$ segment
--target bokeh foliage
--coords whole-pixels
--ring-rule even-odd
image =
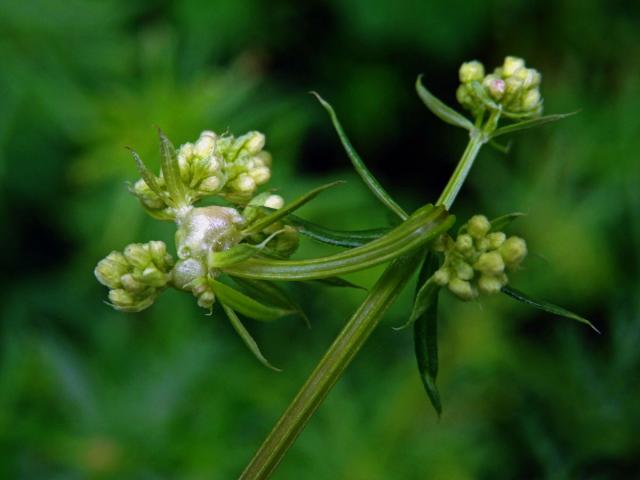
[[[582,111],[566,121],[514,136],[511,154],[483,151],[455,209],[461,219],[480,210],[491,217],[515,210],[529,213],[512,228],[526,238],[533,253],[513,284],[589,317],[604,335],[527,309],[502,297],[468,305],[444,298],[440,382],[445,411],[440,423],[428,404],[415,369],[410,334],[389,329],[406,319],[410,291],[388,316],[285,460],[275,478],[416,479],[525,478],[631,478],[639,471],[640,325],[639,281],[640,211],[640,122],[639,9],[635,2],[593,0],[400,2],[344,0],[300,2],[244,0],[126,1],[0,0],[0,204],[3,286],[0,296],[0,478],[234,478],[362,296],[362,291],[291,287],[314,322],[310,332],[294,317],[273,325],[248,325],[282,374],[266,370],[249,355],[219,312],[205,317],[188,297],[167,294],[151,310],[135,315],[118,314],[100,302],[106,294],[91,275],[98,258],[132,241],[171,240],[172,226],[148,220],[124,186],[137,175],[124,146],[134,146],[151,166],[158,163],[153,125],[160,125],[177,144],[194,139],[202,129],[266,132],[275,167],[273,184],[287,199],[328,180],[345,178],[350,184],[323,196],[300,212],[306,218],[341,229],[383,226],[389,219],[353,175],[326,115],[305,91],[315,89],[332,102],[365,161],[407,209],[436,198],[465,143],[465,135],[431,117],[411,89],[420,71],[434,93],[453,104],[458,64],[473,57],[492,65],[508,54],[520,55],[542,72],[546,112]],[[352,280],[370,286],[380,269],[352,276]],[[300,255],[316,255],[329,250],[306,241]]]

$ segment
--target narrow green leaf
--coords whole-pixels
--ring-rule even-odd
[[[521,212],[515,212],[507,214],[495,218],[491,220],[491,232],[502,231],[507,227],[514,221],[521,217],[526,216],[526,214]]]
[[[362,290],[367,291],[365,287],[360,286],[353,283],[340,277],[329,277],[318,279],[308,281],[326,286],[330,287],[349,288],[353,288]]]
[[[155,175],[150,171],[148,169],[138,154],[131,148],[127,147],[134,159],[138,171],[148,187],[166,203],[171,206],[172,204],[170,197],[166,193],[160,186]]]
[[[268,368],[281,373],[282,370],[274,366],[265,358],[256,342],[242,323],[234,310],[222,302],[222,306],[232,326],[258,361]]]
[[[167,188],[167,189],[175,204],[180,205],[184,204],[186,201],[185,189],[181,179],[180,174],[175,147],[158,127],[158,134],[160,143],[161,168]]]
[[[409,319],[402,325],[393,329],[397,330],[402,330],[410,326],[429,309],[435,296],[436,298],[441,287],[429,278],[420,286],[420,287],[416,293],[416,297],[414,303]]]
[[[301,234],[319,242],[335,246],[351,248],[361,246],[378,238],[389,232],[389,228],[363,230],[357,231],[345,231],[330,229],[313,223],[293,215],[289,215],[285,221],[295,227]]]
[[[439,266],[437,256],[429,251],[419,275],[418,289],[412,314],[416,316],[414,324],[414,341],[415,353],[420,377],[428,397],[439,417],[442,412],[442,403],[436,383],[438,371],[438,340],[437,336],[438,324],[438,303],[439,287],[434,288],[430,279]]]
[[[280,230],[273,233],[260,243],[256,244],[241,243],[223,251],[210,251],[208,255],[208,268],[221,269],[248,259],[261,252],[274,237],[281,233],[284,230]]]
[[[447,105],[432,94],[422,83],[422,75],[419,75],[416,82],[416,90],[419,96],[430,111],[443,121],[454,126],[460,127],[469,131],[473,131],[474,127],[473,123],[466,117]]]
[[[229,286],[216,280],[211,280],[209,282],[214,293],[222,303],[226,304],[234,310],[252,319],[263,321],[271,321],[293,313],[292,311],[265,305]]]
[[[502,292],[511,297],[525,304],[549,313],[562,317],[578,321],[578,322],[586,324],[598,333],[601,333],[590,321],[572,312],[548,302],[534,299],[519,291],[508,286],[502,287]]]
[[[338,276],[372,267],[396,258],[426,244],[451,227],[455,219],[453,215],[449,215],[443,206],[420,209],[407,220],[384,236],[367,244],[326,257],[306,260],[274,260],[259,258],[253,258],[225,269],[226,273],[237,277],[285,281],[308,280]]]
[[[488,143],[489,145],[499,152],[505,155],[509,153],[511,149],[512,144],[511,140],[509,143],[505,144],[500,143],[494,140],[490,140]]]
[[[497,129],[494,132],[491,136],[492,139],[501,136],[501,135],[513,133],[518,131],[543,125],[547,123],[554,122],[579,113],[577,111],[564,114],[558,114],[548,115],[504,126]]]
[[[345,183],[344,181],[338,181],[320,186],[295,199],[295,200],[274,211],[251,225],[242,232],[246,236],[260,232],[267,227],[280,220],[299,208],[311,200],[324,191],[335,186]]]
[[[304,321],[308,328],[311,327],[309,318],[297,302],[283,289],[273,282],[262,280],[257,280],[234,277],[231,279],[256,299],[265,304],[272,305],[297,313]]]
[[[329,114],[335,129],[341,141],[343,146],[355,169],[367,186],[378,199],[388,208],[403,220],[409,217],[407,214],[393,199],[385,190],[367,168],[366,166],[352,145],[345,132],[332,106],[326,101],[316,92],[311,92],[318,100]]]

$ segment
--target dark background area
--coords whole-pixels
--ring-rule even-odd
[[[159,166],[154,126],[159,124],[176,144],[194,140],[203,129],[264,132],[274,159],[273,185],[288,199],[329,180],[346,179],[350,184],[325,194],[299,212],[302,216],[334,228],[369,228],[385,225],[389,217],[356,178],[324,111],[307,92],[314,89],[332,102],[361,157],[407,210],[436,199],[466,144],[465,133],[442,123],[424,108],[412,88],[418,73],[435,95],[454,106],[458,67],[464,60],[479,59],[490,69],[508,55],[517,55],[542,72],[546,113],[581,111],[565,121],[515,135],[509,155],[483,149],[454,209],[461,220],[479,211],[491,217],[514,211],[528,213],[511,230],[527,239],[531,253],[513,285],[587,316],[604,332],[599,337],[580,325],[531,310],[502,296],[465,304],[443,295],[440,385],[445,415],[438,421],[422,389],[414,363],[411,334],[390,329],[407,318],[410,287],[389,314],[292,449],[274,478],[407,479],[619,479],[639,476],[640,310],[637,296],[640,234],[640,63],[640,9],[634,1],[420,1],[344,0],[299,2],[246,0],[124,1],[0,1],[0,215],[2,238],[0,311],[0,477],[5,478],[234,479],[363,296],[361,291],[291,286],[313,322],[311,331],[293,317],[274,324],[246,323],[270,359],[285,371],[278,375],[256,363],[221,315],[205,316],[189,296],[168,292],[149,310],[134,315],[115,312],[103,303],[107,292],[92,277],[97,260],[129,243],[160,239],[172,244],[173,226],[147,218],[125,186],[137,176],[125,146],[133,146],[150,165]],[[299,257],[323,254],[332,250],[304,241]],[[380,268],[350,277],[370,286]]]

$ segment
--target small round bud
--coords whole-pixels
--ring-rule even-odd
[[[463,253],[466,253],[472,250],[473,246],[473,238],[468,234],[462,234],[457,236],[456,243],[456,249]]]
[[[466,84],[461,84],[456,91],[456,97],[459,103],[464,107],[468,109],[473,109],[475,103],[475,99],[471,92]]]
[[[491,275],[482,274],[478,281],[478,287],[481,292],[485,294],[493,294],[498,293],[505,284],[502,282],[500,277]]]
[[[467,226],[468,232],[473,238],[478,239],[482,238],[490,231],[491,225],[488,219],[483,215],[474,215],[468,222]]]
[[[448,284],[450,279],[450,273],[448,269],[444,267],[442,267],[436,271],[433,275],[432,277],[434,282],[439,285],[444,286]]]
[[[207,308],[208,309],[212,307],[215,301],[215,296],[213,292],[209,291],[205,291],[205,292],[198,296],[197,305],[203,308]]]
[[[250,176],[246,174],[240,174],[236,179],[231,182],[231,187],[240,192],[250,192],[254,191],[256,187],[256,183],[254,179]]]
[[[455,263],[454,268],[455,273],[458,278],[464,280],[471,280],[474,275],[474,270],[472,266],[465,262],[461,261]]]
[[[141,274],[141,278],[144,283],[149,286],[156,288],[160,288],[164,287],[167,283],[168,279],[164,273],[158,269],[154,267],[147,267]]]
[[[150,254],[149,253],[148,246],[144,244],[135,243],[127,245],[123,253],[129,263],[134,267],[142,270],[148,265],[151,260]]]
[[[250,153],[254,155],[261,151],[265,144],[266,139],[264,134],[257,132],[250,132],[248,135],[250,136],[249,139],[245,145],[245,147]]]
[[[527,248],[526,243],[521,237],[512,236],[507,239],[500,248],[499,251],[508,268],[513,269],[517,268],[521,262],[527,255]]]
[[[448,287],[451,292],[463,300],[470,300],[476,297],[477,293],[468,281],[465,281],[458,278],[454,278],[449,282]]]
[[[219,177],[214,175],[206,178],[201,182],[199,186],[199,190],[209,193],[214,193],[220,190],[222,183]]]
[[[200,261],[192,258],[189,258],[184,260],[179,260],[172,272],[172,280],[173,284],[176,288],[184,290],[189,288],[191,283],[197,279],[202,278],[205,274],[206,269]]]
[[[284,199],[279,195],[269,195],[264,202],[264,206],[270,208],[275,209],[279,209],[283,207],[284,205]]]
[[[215,151],[216,141],[216,136],[212,132],[204,131],[201,135],[197,142],[195,144],[193,150],[196,155],[202,158],[212,155]]]
[[[534,69],[524,68],[520,68],[515,72],[513,76],[518,79],[521,83],[523,89],[528,89],[536,87],[540,84],[541,77],[538,71]]]
[[[257,185],[261,185],[265,183],[269,180],[271,176],[271,170],[267,167],[257,167],[250,171],[249,173]]]
[[[488,242],[488,248],[494,250],[501,246],[504,242],[507,236],[502,232],[492,232],[487,234],[486,238]]]
[[[459,70],[459,78],[461,83],[468,83],[474,81],[482,81],[485,74],[485,72],[483,64],[477,61],[471,61],[463,63]]]
[[[502,256],[496,251],[491,252],[483,253],[478,259],[474,267],[475,269],[480,271],[485,274],[492,275],[503,273],[505,265]]]
[[[119,252],[113,251],[98,263],[94,271],[96,277],[100,283],[110,288],[119,288],[121,284],[121,277],[129,271],[129,265],[125,257]]]
[[[496,100],[499,100],[503,97],[506,90],[506,85],[504,80],[493,75],[488,75],[483,83],[487,89],[491,97]]]
[[[507,56],[504,61],[502,69],[502,75],[505,77],[509,77],[515,73],[519,69],[524,67],[525,63],[523,59],[518,57]]]
[[[540,102],[541,97],[538,89],[537,88],[528,91],[522,99],[521,105],[521,109],[525,111],[533,110],[537,108]]]

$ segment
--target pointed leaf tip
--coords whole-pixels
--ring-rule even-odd
[[[508,286],[506,286],[501,289],[503,293],[520,302],[546,312],[562,317],[574,320],[587,325],[597,333],[601,335],[601,331],[597,328],[588,320],[568,310],[548,302],[531,298],[527,294]]]
[[[471,131],[475,128],[472,122],[466,117],[447,105],[436,97],[423,85],[422,80],[423,76],[421,73],[417,78],[415,86],[419,97],[431,112],[446,123]]]

